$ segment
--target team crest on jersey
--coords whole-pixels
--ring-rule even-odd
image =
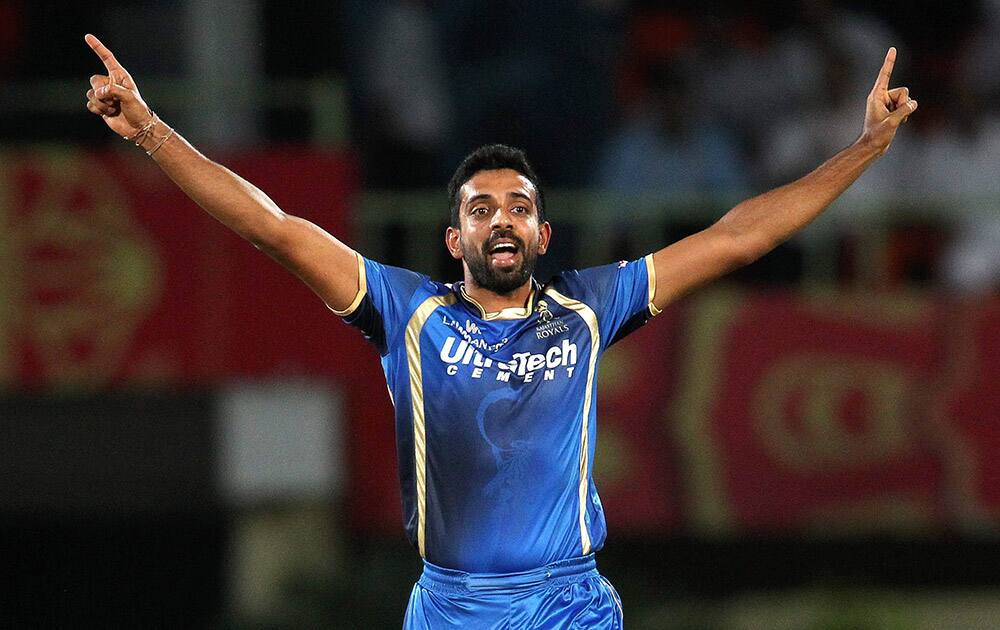
[[[539,300],[536,307],[536,312],[537,310],[539,316],[539,320],[543,323],[547,323],[551,321],[554,316],[548,308],[548,303],[544,300]]]
[[[569,331],[569,327],[559,318],[554,316],[545,300],[539,300],[535,310],[538,315],[539,323],[536,327],[536,339],[543,339],[565,333]]]

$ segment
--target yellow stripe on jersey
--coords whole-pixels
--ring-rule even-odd
[[[456,303],[456,297],[450,293],[446,295],[434,296],[426,299],[414,312],[407,324],[405,331],[405,343],[410,384],[411,404],[415,458],[415,469],[418,516],[418,526],[417,533],[418,549],[421,557],[425,557],[426,503],[426,441],[425,414],[420,347],[420,336],[423,328],[433,311],[440,307]]]
[[[344,317],[350,315],[356,310],[367,293],[367,289],[366,268],[363,257],[355,251],[358,267],[358,282],[359,286],[356,296],[349,306],[343,310],[339,310],[335,309],[331,306],[329,307],[336,315]]]
[[[579,500],[579,524],[583,556],[591,552],[591,540],[586,524],[586,513],[588,497],[589,441],[589,423],[596,366],[600,345],[600,335],[596,313],[586,304],[567,297],[550,287],[545,290],[555,301],[564,307],[577,313],[587,325],[591,335],[591,345],[582,414],[578,488]]]
[[[656,273],[653,258],[653,254],[649,254],[644,257],[647,271],[648,283],[648,308],[652,316],[658,316],[662,311],[655,306],[654,301],[656,290]]]

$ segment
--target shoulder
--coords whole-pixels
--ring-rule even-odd
[[[364,263],[369,278],[375,278],[386,282],[418,285],[430,281],[428,276],[412,270],[382,263],[360,255]]]
[[[390,304],[394,304],[398,316],[403,316],[405,311],[412,310],[428,298],[435,296],[445,296],[451,293],[451,285],[432,280],[429,276],[409,269],[385,264],[366,258],[361,258],[364,262],[365,284],[377,308],[381,310]]]
[[[631,262],[624,260],[588,268],[568,270],[555,275],[546,285],[568,296],[585,296],[592,293],[599,294],[608,289],[623,276],[633,271],[636,261]]]

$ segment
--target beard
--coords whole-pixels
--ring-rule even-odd
[[[537,261],[537,252],[530,250],[512,231],[500,231],[492,233],[480,249],[462,242],[463,257],[473,278],[478,286],[500,295],[508,295],[525,284],[532,277]],[[509,267],[502,268],[491,265],[489,251],[497,240],[503,238],[509,239],[517,243],[517,251],[521,253],[521,261]]]

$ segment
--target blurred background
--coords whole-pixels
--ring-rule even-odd
[[[200,148],[264,189],[287,211],[313,220],[370,257],[453,281],[460,275],[441,243],[448,212],[444,186],[461,157],[483,142],[503,142],[525,148],[545,186],[556,239],[539,275],[645,254],[708,225],[741,199],[802,175],[858,137],[866,98],[888,46],[900,49],[892,85],[908,85],[921,107],[884,156],[815,224],[761,261],[678,303],[609,352],[602,365],[596,472],[611,531],[598,564],[621,593],[630,629],[806,628],[811,629],[1000,628],[1000,211],[1000,2],[829,0],[628,2],[623,0],[346,0],[331,3],[173,0],[102,3],[0,0],[0,583],[0,626],[14,628],[398,628],[420,561],[403,537],[391,409],[376,353],[292,277],[202,213],[143,156],[84,110],[88,76],[104,70],[82,38],[97,33],[135,77],[148,104]]]

